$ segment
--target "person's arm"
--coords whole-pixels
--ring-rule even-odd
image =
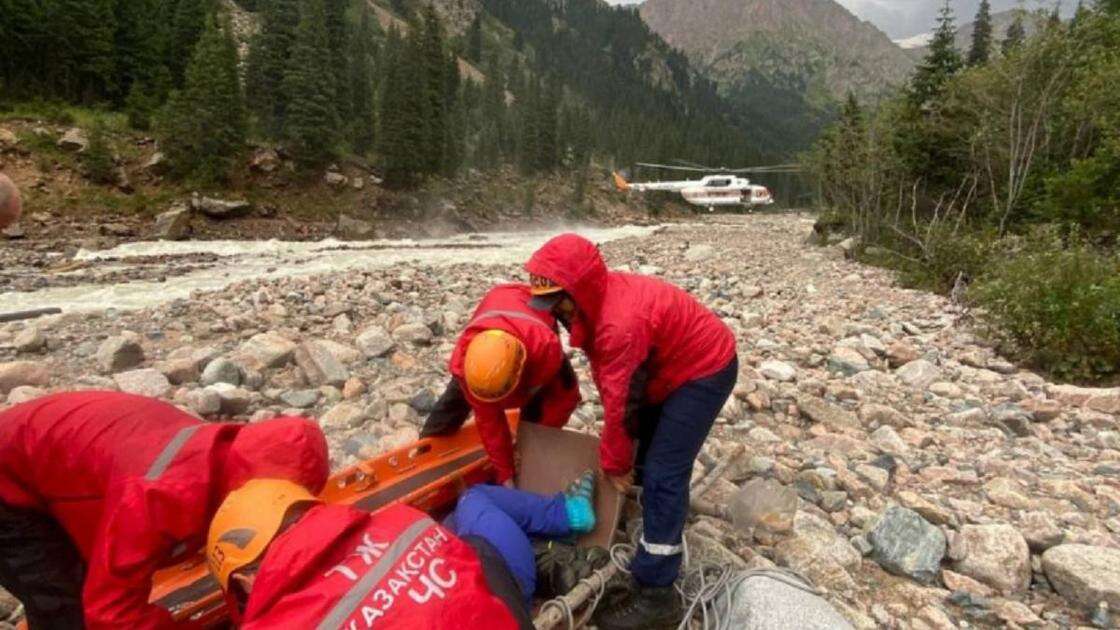
[[[420,433],[421,438],[434,436],[449,435],[458,431],[466,421],[471,412],[471,407],[456,377],[452,377],[443,393],[429,414]]]
[[[534,421],[546,426],[560,428],[566,425],[571,415],[582,400],[577,377],[569,359],[565,356],[559,368],[554,376],[534,397],[528,406],[533,408]]]
[[[476,425],[483,445],[496,471],[496,481],[501,484],[511,481],[515,473],[515,466],[512,437],[506,417],[503,409],[496,405],[479,403],[474,406]]]
[[[192,506],[177,505],[174,499],[140,483],[132,483],[119,492],[110,492],[106,499],[106,510],[90,560],[83,592],[83,602],[87,630],[128,628],[132,630],[162,630],[180,627],[165,608],[149,603],[153,573],[166,563],[176,543],[162,526],[163,516],[191,510]]]
[[[628,428],[636,424],[636,414],[644,393],[645,372],[642,368],[649,350],[647,341],[633,331],[611,331],[601,335],[596,350],[595,377],[604,411],[604,423],[600,446],[601,465],[604,472],[615,477],[621,477],[630,472],[633,466],[633,438]]]

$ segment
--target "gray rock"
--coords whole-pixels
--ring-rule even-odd
[[[774,360],[763,361],[758,370],[765,378],[781,382],[789,382],[795,379],[797,372],[795,367],[785,362]]]
[[[242,200],[224,200],[207,197],[200,197],[196,196],[192,198],[192,208],[211,218],[218,219],[224,219],[239,216],[248,212],[252,207],[250,202]]]
[[[923,583],[931,583],[939,573],[941,560],[946,553],[946,539],[942,531],[910,509],[892,505],[884,514],[867,537],[873,548],[873,559],[886,570],[897,575],[909,577]]]
[[[218,383],[206,387],[206,390],[216,393],[221,398],[221,413],[227,415],[241,415],[247,412],[252,402],[252,394],[248,391],[228,383]]]
[[[220,357],[209,362],[202,372],[200,379],[200,383],[205,386],[212,385],[219,383],[225,383],[236,386],[240,385],[242,380],[242,373],[240,367],[231,360]]]
[[[328,171],[324,177],[324,183],[334,187],[344,187],[348,182],[348,178],[344,175],[335,171]]]
[[[1029,548],[1022,535],[1013,527],[1003,522],[980,525],[965,525],[954,538],[949,555],[956,559],[954,570],[986,584],[1007,595],[1025,591],[1030,583],[1031,572]]]
[[[1023,513],[1020,530],[1032,552],[1041,553],[1062,543],[1065,535],[1048,512],[1037,511]]]
[[[189,235],[190,227],[191,211],[186,205],[180,205],[156,216],[153,228],[153,233],[156,238],[162,240],[182,240]]]
[[[327,345],[315,340],[302,343],[294,352],[295,361],[302,371],[310,384],[317,386],[322,385],[342,386],[350,376],[349,371]]]
[[[286,391],[279,396],[280,400],[290,407],[302,409],[309,408],[317,403],[321,395],[319,391],[315,389],[310,389],[306,390],[302,390]]]
[[[384,356],[390,353],[396,345],[396,343],[386,330],[380,326],[373,326],[363,331],[355,340],[358,347],[368,358],[376,358]]]
[[[83,130],[77,127],[73,127],[65,132],[61,139],[58,141],[57,146],[67,151],[82,153],[89,147],[89,141],[87,136]]]
[[[732,581],[736,586],[720,598],[719,609],[728,611],[728,627],[740,630],[847,630],[852,628],[851,624],[823,598],[813,593],[810,585],[806,584],[802,587],[795,586],[800,580],[795,577],[766,570],[760,570],[733,576]]]
[[[838,431],[861,428],[861,424],[856,415],[840,407],[830,404],[822,399],[806,395],[796,397],[797,407],[806,418]]]
[[[296,344],[277,333],[272,331],[258,334],[243,343],[232,358],[240,364],[259,370],[281,367],[290,361],[296,348]]]
[[[16,349],[17,353],[37,353],[44,349],[47,345],[47,341],[44,335],[34,326],[30,326],[19,332],[13,340],[13,344]]]
[[[13,388],[7,398],[7,404],[12,405],[21,404],[41,397],[47,395],[47,391],[37,387],[24,385]]]
[[[829,371],[839,373],[846,376],[851,376],[870,369],[870,365],[865,357],[853,348],[840,346],[834,349],[827,358],[827,364]]]
[[[164,374],[152,367],[116,373],[113,377],[114,381],[121,392],[157,398],[166,396],[171,391],[171,383]]]
[[[434,407],[437,399],[434,393],[426,387],[419,390],[409,401],[410,406],[419,413],[425,413],[431,411]]]
[[[691,245],[688,250],[685,251],[684,256],[685,260],[692,262],[700,262],[711,258],[715,253],[714,249],[711,245],[701,244],[699,245]]]
[[[338,430],[351,429],[356,428],[366,421],[367,417],[364,409],[360,406],[356,404],[348,402],[343,402],[336,405],[332,408],[319,419],[320,423],[325,429]]]
[[[141,168],[145,171],[157,175],[161,175],[167,172],[168,168],[168,165],[165,154],[157,151],[147,160],[144,163]]]
[[[806,511],[799,511],[794,518],[793,535],[775,545],[774,560],[780,564],[801,572],[820,586],[831,590],[846,591],[854,590],[857,586],[848,572],[859,567],[863,557],[846,538],[839,536],[831,523],[817,515]]]
[[[337,232],[342,237],[354,239],[363,239],[371,237],[375,231],[373,224],[369,222],[351,217],[345,214],[341,214],[338,219]]]
[[[221,411],[222,405],[222,398],[217,392],[209,389],[195,389],[187,392],[184,396],[183,401],[187,407],[200,416],[209,416],[217,414]]]
[[[145,357],[137,335],[130,333],[126,333],[122,335],[110,337],[103,342],[98,349],[95,358],[97,363],[103,372],[111,374],[133,368],[141,364]]]
[[[408,342],[417,345],[428,345],[434,336],[432,331],[428,326],[423,323],[417,322],[403,324],[394,329],[391,335],[396,339],[403,342]]]
[[[1112,610],[1120,610],[1120,550],[1111,548],[1078,544],[1064,544],[1049,549],[1042,556],[1042,566],[1047,578],[1056,591],[1073,604],[1085,609],[1094,608],[1101,601],[1106,602]]]
[[[918,359],[905,364],[896,370],[896,375],[906,384],[919,389],[924,389],[941,378],[940,370],[930,362],[924,359]]]
[[[759,528],[774,534],[791,531],[798,504],[798,496],[795,490],[772,479],[755,478],[744,485],[732,498],[728,507],[732,520],[736,526],[745,531],[749,531]]]

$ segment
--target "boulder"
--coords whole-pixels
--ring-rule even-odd
[[[760,374],[769,379],[781,382],[789,382],[795,379],[797,372],[795,367],[785,362],[774,360],[763,361],[758,370]]]
[[[811,513],[803,511],[795,515],[792,536],[776,545],[774,559],[779,563],[803,574],[820,586],[831,590],[851,592],[857,587],[848,571],[859,568],[863,555],[845,538],[837,534],[831,523]]]
[[[373,224],[367,221],[351,217],[345,214],[340,214],[337,225],[337,234],[345,238],[354,239],[365,239],[371,237],[375,231]]]
[[[287,406],[299,409],[309,408],[317,403],[321,395],[318,389],[300,390],[286,391],[279,396],[280,400]]]
[[[828,601],[814,593],[811,586],[794,577],[763,570],[744,575],[743,579],[732,576],[731,583],[735,586],[720,596],[717,608],[725,613],[728,628],[740,630],[850,630],[852,626]]]
[[[18,405],[41,397],[47,395],[47,391],[38,387],[24,385],[13,388],[8,395],[7,402],[10,405]]]
[[[281,367],[291,360],[297,345],[274,331],[256,334],[241,345],[232,358],[237,363],[258,370]]]
[[[190,208],[184,205],[179,205],[156,216],[152,234],[159,240],[184,240],[189,234],[191,213]]]
[[[246,390],[228,383],[217,383],[206,388],[206,389],[217,394],[221,401],[220,405],[222,414],[227,415],[241,415],[247,412],[252,402],[252,394]]]
[[[859,419],[852,413],[838,406],[830,404],[822,399],[807,395],[797,396],[796,402],[799,411],[807,418],[817,423],[822,424],[836,431],[843,431],[847,429],[857,429],[861,427]]]
[[[685,251],[684,256],[685,260],[692,262],[698,262],[706,260],[712,257],[716,253],[713,246],[705,244],[698,245],[692,245]]]
[[[920,358],[920,354],[917,348],[905,341],[896,341],[887,348],[886,356],[888,360],[888,364],[893,368],[897,368]]]
[[[65,132],[61,139],[57,143],[58,147],[64,150],[74,152],[83,152],[89,147],[89,141],[87,136],[83,130],[77,127],[73,127]]]
[[[131,394],[156,398],[164,397],[170,393],[172,385],[166,376],[158,370],[153,368],[143,368],[139,369],[121,372],[114,374],[113,379],[120,391]]]
[[[359,349],[369,358],[377,358],[385,356],[391,352],[395,347],[396,343],[387,331],[382,326],[372,326],[359,334],[355,341]]]
[[[910,386],[920,389],[925,389],[934,382],[940,379],[941,375],[939,369],[927,360],[919,359],[910,362],[897,369],[895,373],[899,377],[901,381]]]
[[[35,361],[14,361],[12,362],[0,363],[0,394],[7,395],[15,388],[22,386],[31,386],[44,387],[48,385],[50,380],[50,374],[43,364]]]
[[[340,188],[349,183],[348,177],[336,171],[328,171],[324,176],[324,183],[335,188]]]
[[[0,152],[2,152],[15,147],[19,144],[19,139],[13,132],[5,128],[0,128]]]
[[[37,353],[46,348],[47,342],[46,338],[36,326],[30,326],[19,332],[13,340],[13,345],[18,353],[25,354]]]
[[[139,342],[139,336],[133,333],[124,333],[124,334],[107,338],[99,347],[96,353],[95,358],[98,365],[104,373],[112,374],[133,368],[143,363],[145,357],[143,349]]]
[[[854,349],[849,347],[840,346],[835,348],[830,354],[827,359],[828,369],[832,372],[840,373],[845,376],[850,376],[870,369],[870,365],[868,361],[861,353]]]
[[[1076,606],[1086,609],[1095,608],[1099,602],[1106,602],[1112,610],[1120,610],[1120,550],[1112,548],[1079,544],[1063,544],[1047,550],[1042,556],[1042,566],[1047,578],[1056,591]]]
[[[367,416],[364,408],[357,404],[349,402],[342,402],[333,407],[319,419],[320,425],[329,430],[343,430],[356,428],[365,422]]]
[[[748,482],[732,497],[728,507],[732,520],[736,526],[745,531],[752,531],[759,528],[770,534],[788,533],[793,527],[793,521],[798,505],[798,496],[795,490],[772,479],[755,478]]]
[[[431,341],[434,335],[431,329],[423,323],[418,322],[404,324],[395,328],[392,332],[392,336],[399,341],[411,343],[415,345],[428,345]]]
[[[209,362],[202,372],[200,379],[201,384],[207,386],[219,383],[225,383],[237,386],[241,384],[242,378],[242,372],[239,366],[231,360],[220,357]]]
[[[199,371],[197,363],[188,358],[180,358],[178,359],[170,359],[157,363],[154,367],[167,377],[170,382],[174,384],[181,384],[193,382],[199,380]]]
[[[950,550],[950,556],[955,559],[954,570],[988,585],[1006,595],[1024,591],[1029,587],[1031,577],[1030,554],[1027,543],[1018,530],[1005,522],[980,525],[965,525],[954,538]]]
[[[892,506],[885,511],[867,537],[873,549],[872,558],[889,573],[908,577],[923,583],[932,583],[940,571],[940,564],[946,550],[946,539],[941,530],[912,510],[898,506]]]
[[[146,172],[156,175],[164,175],[168,170],[168,163],[165,154],[157,151],[150,156],[144,163],[141,168]]]
[[[331,350],[329,346],[317,340],[301,343],[294,352],[294,358],[309,383],[316,386],[325,385],[342,386],[350,376],[349,372],[343,363]]]
[[[269,148],[261,148],[254,151],[250,161],[250,168],[255,171],[265,173],[270,173],[276,170],[281,164],[280,156],[276,150]]]
[[[250,202],[242,200],[224,200],[208,197],[202,197],[196,196],[192,198],[192,208],[211,218],[218,219],[223,219],[232,218],[247,213],[252,207]]]
[[[1037,512],[1027,512],[1022,515],[1020,530],[1032,552],[1041,553],[1061,543],[1066,535],[1058,526],[1048,512],[1035,511]]]
[[[199,416],[209,416],[217,414],[221,411],[222,405],[222,399],[218,392],[208,389],[198,389],[187,391],[183,398],[183,403],[191,410]]]

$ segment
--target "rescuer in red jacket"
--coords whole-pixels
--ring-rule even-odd
[[[596,624],[604,630],[641,629],[675,625],[680,619],[680,604],[672,588],[680,569],[683,531],[689,503],[689,482],[695,459],[737,380],[738,366],[734,333],[713,313],[680,288],[654,278],[608,270],[596,245],[572,233],[551,239],[532,256],[526,267],[532,278],[533,307],[551,311],[569,329],[571,344],[586,351],[604,410],[600,455],[602,469],[621,491],[633,483],[636,462],[643,490],[643,535],[630,568],[636,584],[634,590],[600,615]]]
[[[498,482],[511,486],[515,470],[512,441],[505,415],[506,409],[521,409],[521,420],[558,428],[564,426],[580,401],[578,381],[559,339],[555,320],[551,314],[532,309],[527,305],[531,297],[530,286],[523,284],[504,284],[492,288],[481,301],[457,342],[449,363],[452,379],[425,423],[420,437],[445,434],[457,431],[473,410],[483,444],[496,469]]]
[[[0,584],[24,603],[30,629],[84,627],[136,630],[177,627],[167,610],[149,603],[153,571],[189,557],[203,546],[209,521],[225,496],[251,478],[264,475],[289,479],[318,493],[329,474],[327,446],[317,425],[301,418],[284,418],[248,425],[205,423],[165,402],[116,392],[75,392],[44,397],[0,412]]]
[[[285,628],[445,630],[515,630],[532,628],[527,607],[535,588],[535,565],[529,535],[557,538],[590,531],[594,526],[594,474],[588,471],[565,493],[547,497],[496,486],[475,486],[462,495],[455,513],[442,526],[414,508],[399,503],[372,514],[348,506],[324,505],[294,483],[267,479],[254,480],[229,495],[216,513],[208,535],[207,552],[209,568],[225,592],[232,617],[245,630]]]

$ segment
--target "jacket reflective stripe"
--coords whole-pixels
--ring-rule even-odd
[[[394,541],[384,555],[338,602],[330,612],[317,626],[317,630],[336,630],[357,608],[359,603],[373,590],[396,563],[402,558],[424,531],[436,524],[431,518],[423,518],[410,526]]]
[[[640,539],[640,543],[643,549],[648,553],[652,555],[663,556],[669,556],[681,554],[683,551],[683,544],[670,545],[650,543],[646,541],[643,535]]]
[[[521,312],[505,310],[491,310],[480,314],[472,320],[471,325],[488,318],[501,316],[530,321],[543,326],[552,330],[552,328],[545,322],[529,314]]]
[[[194,425],[180,429],[175,435],[167,444],[152,463],[145,476],[146,481],[155,481],[164,473],[178,453],[194,434],[202,425]]]

